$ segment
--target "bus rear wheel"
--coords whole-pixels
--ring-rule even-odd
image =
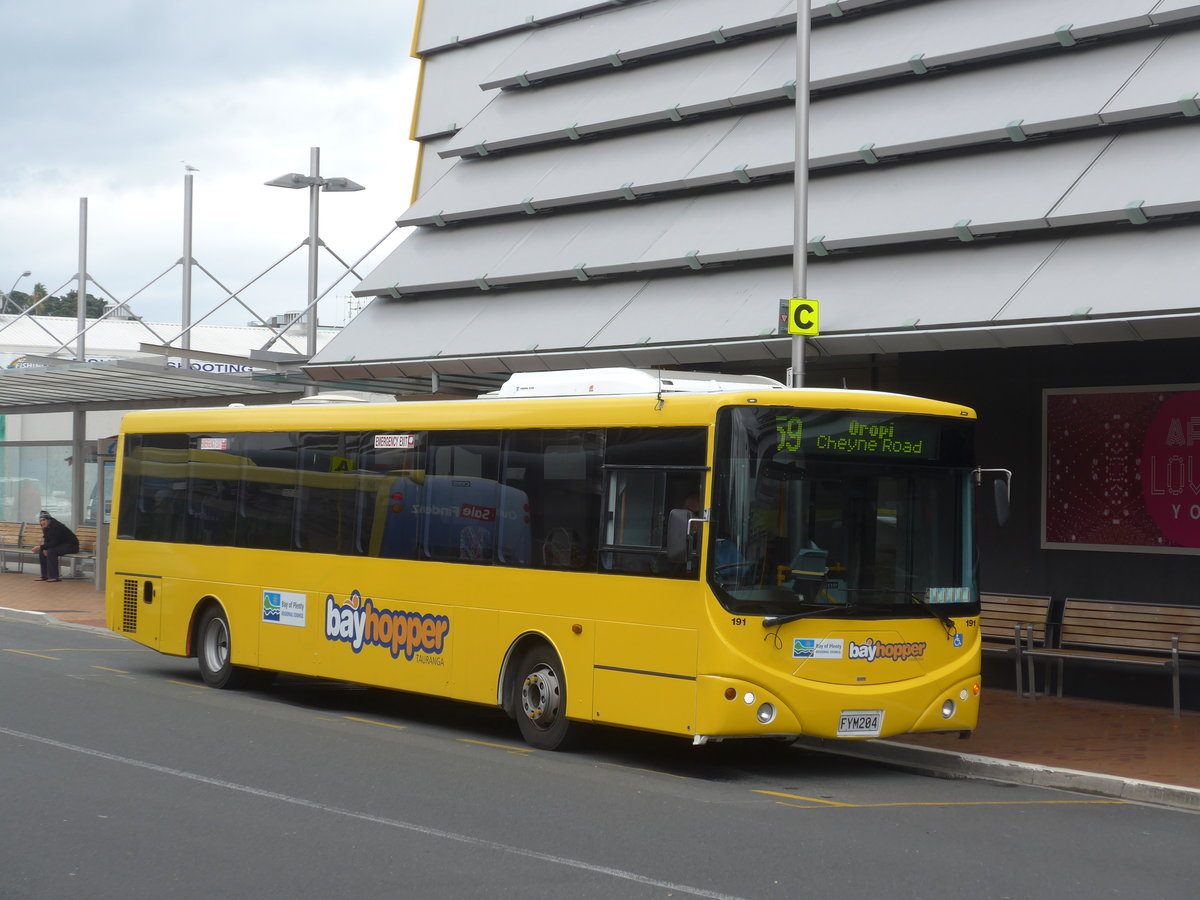
[[[565,749],[569,738],[575,730],[566,716],[566,687],[561,664],[554,652],[543,644],[530,649],[522,658],[514,686],[514,701],[513,706],[522,736],[528,744],[538,749],[551,750]]]
[[[219,606],[212,606],[202,615],[197,630],[197,655],[200,673],[203,681],[210,686],[219,689],[232,689],[265,685],[273,678],[274,673],[234,666],[231,661],[231,633],[227,617]]]

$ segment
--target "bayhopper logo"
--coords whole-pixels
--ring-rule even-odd
[[[862,643],[856,643],[851,640],[848,644],[848,658],[852,660],[856,659],[871,662],[878,660],[888,659],[895,661],[922,658],[928,645],[924,642],[898,642],[890,643],[877,641],[873,638],[869,638]]]
[[[355,589],[344,603],[339,603],[332,593],[327,596],[325,607],[325,636],[327,640],[348,643],[356,654],[367,646],[377,646],[387,649],[393,658],[398,659],[402,653],[407,660],[431,661],[442,665],[440,657],[445,648],[450,625],[449,617],[376,607],[372,598],[365,598]]]

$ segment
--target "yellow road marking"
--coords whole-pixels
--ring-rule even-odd
[[[469,739],[458,739],[459,742],[475,745],[501,749],[511,752],[522,753],[532,753],[534,748],[506,745]]]
[[[60,661],[58,657],[48,656],[44,654],[27,651],[5,648],[5,651],[23,655],[31,656],[56,661]]]
[[[126,648],[117,650],[102,648],[51,648],[46,652],[96,652],[108,654],[115,652],[152,652],[147,648]]]
[[[126,671],[108,667],[102,666],[92,666],[91,668],[115,673],[120,674],[126,675],[131,674]]]
[[[342,718],[349,721],[375,725],[401,730],[406,728],[406,726],[362,718],[351,716],[343,716]]]
[[[208,689],[207,685],[194,683],[195,682],[183,682],[171,680],[168,680],[167,683],[197,689]]]
[[[835,807],[861,809],[899,807],[1003,806],[1050,805],[1075,805],[1124,804],[1127,802],[1114,799],[999,801],[924,801],[877,803],[847,803],[756,789],[753,793],[804,801],[818,806],[802,806],[782,801],[776,801],[780,805],[802,808]]]
[[[752,792],[770,796],[781,797],[789,799],[799,800],[823,806],[844,807],[854,806],[850,804],[810,797],[763,790],[756,790]]]
[[[663,771],[617,764],[613,763],[604,763],[605,766],[657,775],[675,778],[682,780],[688,780],[688,776],[685,776]]]
[[[944,801],[922,802],[907,802],[864,804],[851,804],[857,808],[913,807],[924,806],[1014,806],[1037,805],[1078,805],[1123,804],[1127,802],[1114,799],[1096,799],[1094,800],[1041,800],[1019,801]]]

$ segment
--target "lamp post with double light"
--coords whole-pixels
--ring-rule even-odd
[[[294,189],[309,188],[308,278],[306,314],[307,318],[307,352],[310,359],[316,354],[318,317],[317,313],[318,253],[320,241],[318,233],[319,219],[319,192],[347,192],[364,190],[363,186],[343,177],[326,178],[320,175],[320,149],[313,146],[310,150],[310,174],[289,173],[266,182],[265,185]]]

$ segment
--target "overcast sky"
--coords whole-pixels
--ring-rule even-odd
[[[88,198],[88,274],[122,301],[181,259],[185,162],[200,170],[194,173],[193,256],[231,290],[243,287],[307,237],[308,191],[265,187],[263,182],[287,172],[309,172],[310,147],[321,148],[321,175],[347,177],[367,187],[363,192],[321,194],[321,238],[350,263],[386,234],[409,203],[417,148],[408,138],[418,65],[410,56],[415,0],[0,0],[0,291],[7,291],[26,268],[33,273],[16,287],[28,293],[40,281],[52,292],[72,290],[77,269],[80,198]],[[301,249],[272,274],[242,294],[261,315],[281,313],[304,306],[307,250]],[[179,322],[182,273],[178,266],[133,302],[134,310],[148,321]],[[321,321],[339,325],[346,320],[350,290],[358,280],[350,275],[321,306]],[[225,295],[197,270],[194,279],[194,318],[213,308]],[[209,322],[242,325],[252,316],[231,301]],[[322,252],[321,291],[335,273],[333,260]],[[373,260],[398,243],[396,232]]]

